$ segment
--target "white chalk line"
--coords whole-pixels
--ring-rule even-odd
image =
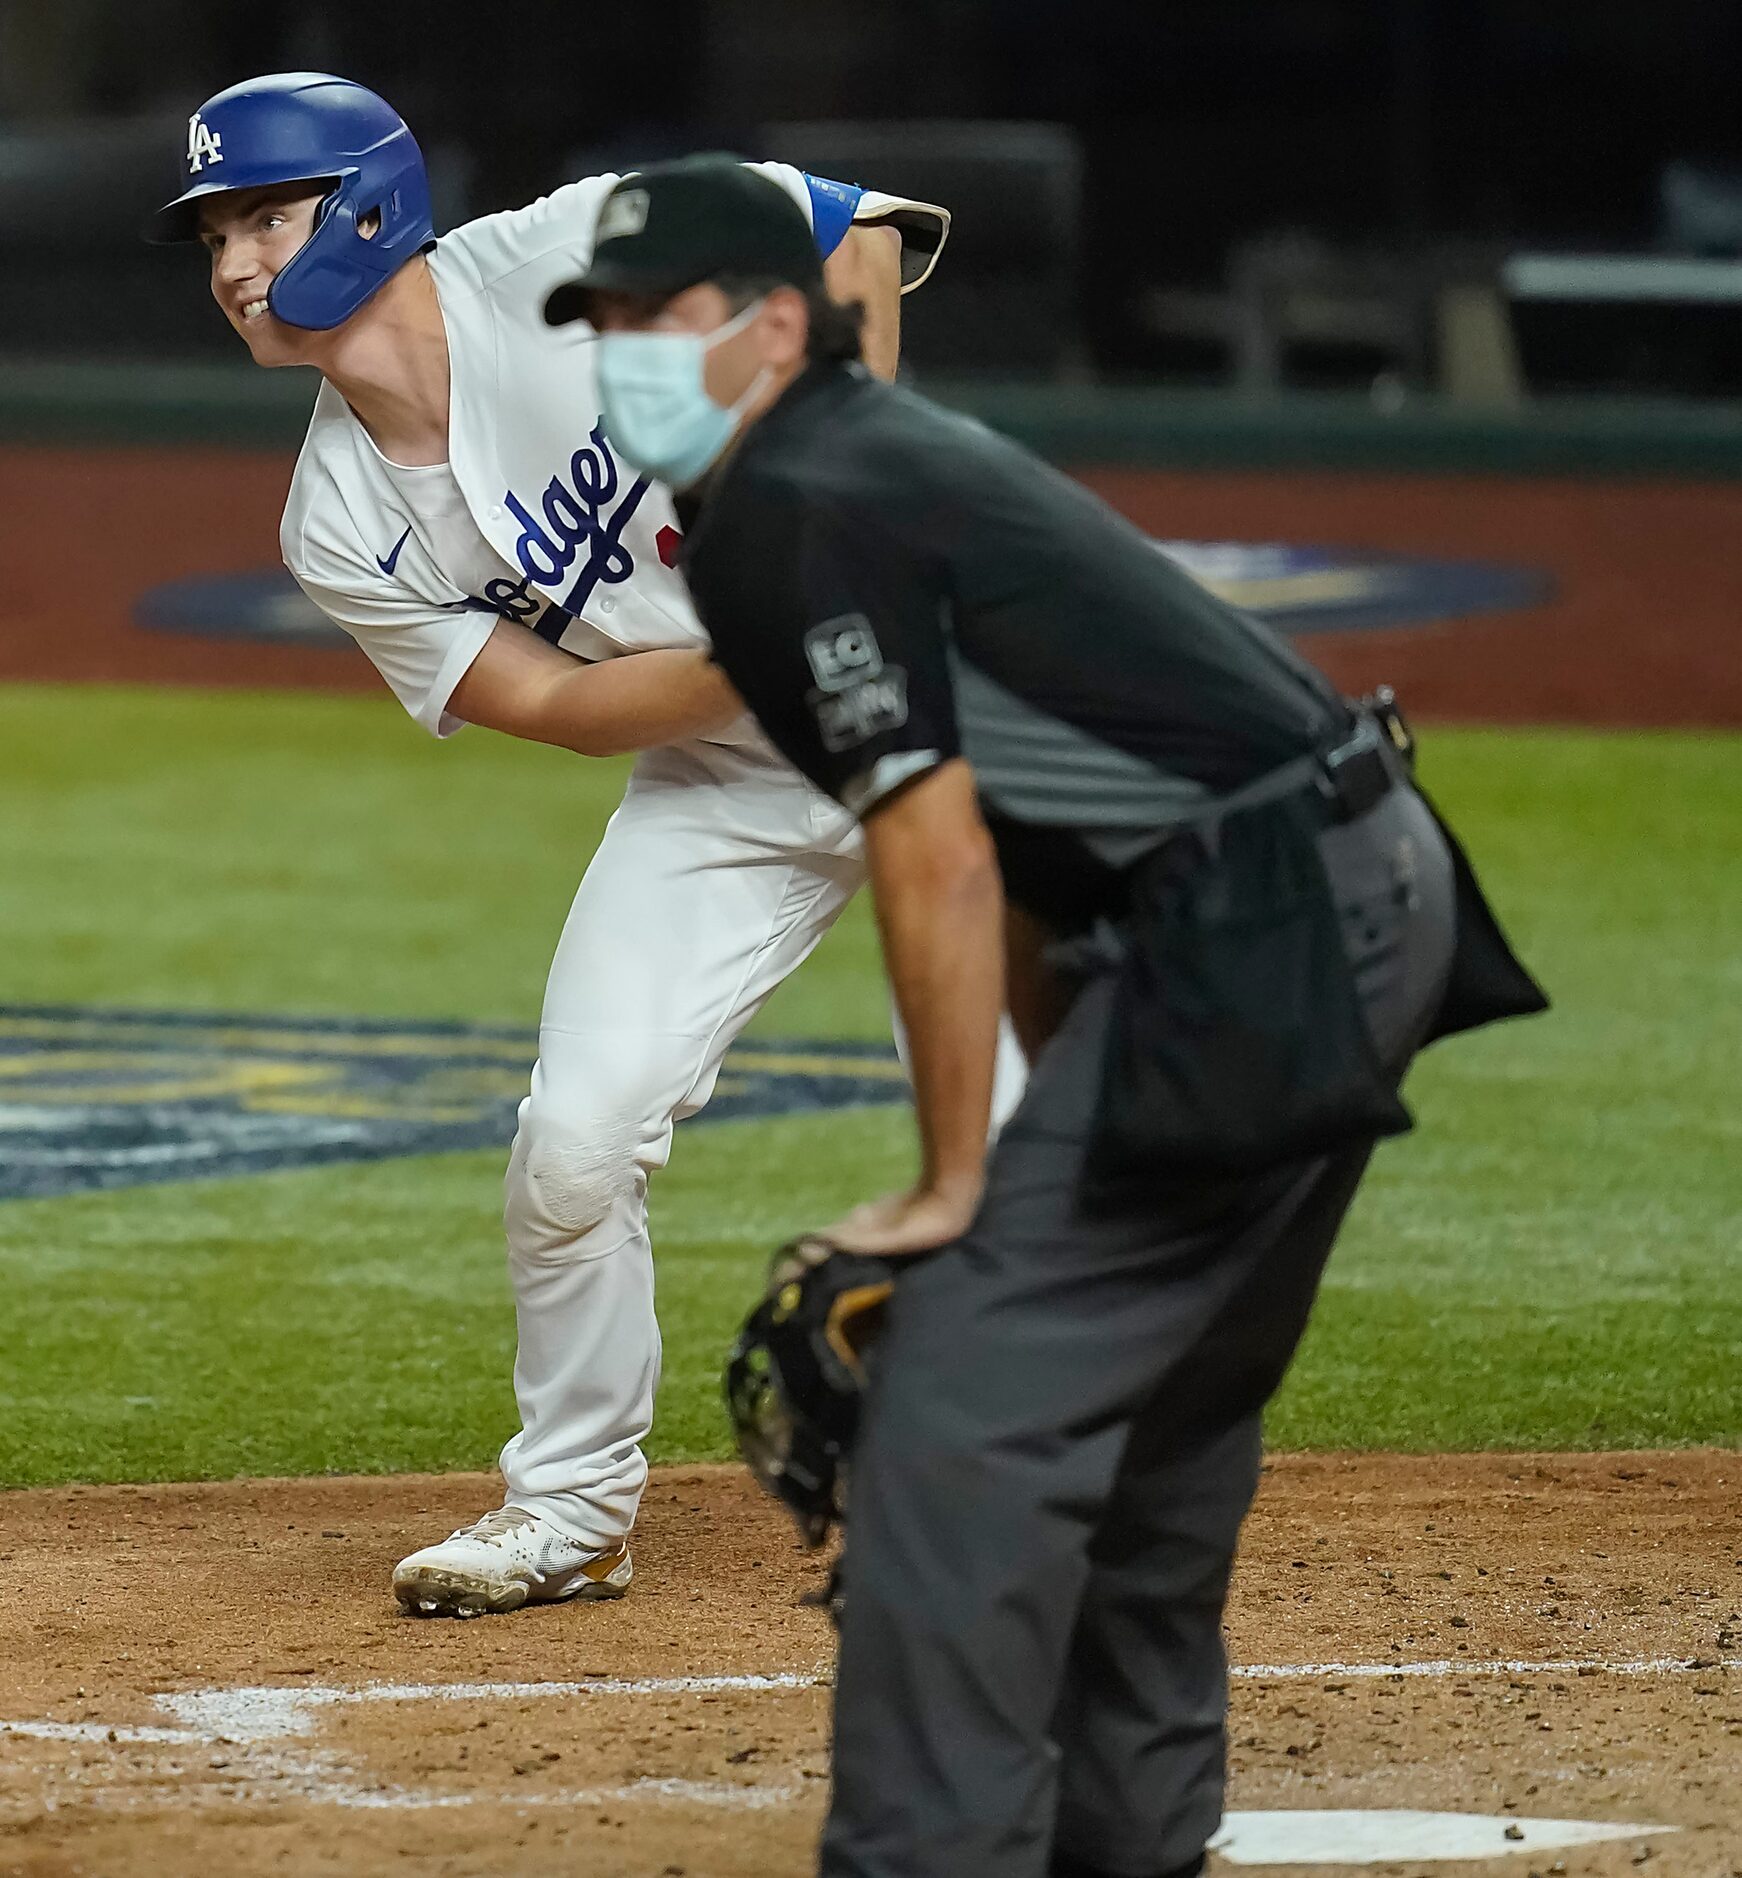
[[[685,1696],[806,1690],[830,1680],[820,1673],[785,1672],[634,1679],[602,1678],[564,1682],[376,1683],[353,1688],[258,1686],[158,1695],[154,1704],[177,1718],[178,1726],[39,1721],[0,1723],[0,1734],[52,1741],[177,1747],[186,1750],[221,1746],[239,1749],[237,1770],[215,1769],[218,1781],[149,1795],[86,1792],[80,1796],[130,1806],[168,1803],[259,1803],[292,1799],[356,1809],[429,1810],[489,1804],[584,1807],[651,1802],[753,1811],[791,1804],[799,1788],[648,1777],[622,1786],[522,1793],[436,1793],[361,1781],[331,1753],[272,1747],[313,1733],[318,1710],[341,1705],[423,1701],[512,1701],[556,1697]]]
[[[799,1789],[791,1786],[739,1786],[726,1783],[650,1777],[621,1786],[556,1792],[460,1794],[436,1794],[396,1788],[376,1790],[339,1785],[301,1797],[350,1809],[437,1810],[484,1804],[505,1804],[518,1808],[531,1806],[592,1808],[647,1801],[705,1806],[730,1810],[758,1811],[787,1806],[799,1797]]]
[[[1384,1663],[1259,1664],[1231,1666],[1231,1678],[1255,1680],[1345,1678],[1426,1678],[1489,1675],[1611,1674],[1622,1675],[1682,1674],[1742,1669],[1742,1658],[1705,1658],[1656,1657],[1606,1660],[1561,1659],[1557,1660],[1446,1659]]]
[[[331,1706],[382,1702],[512,1700],[792,1691],[828,1686],[833,1678],[822,1671],[659,1678],[523,1682],[379,1683],[357,1686],[245,1686],[157,1696],[156,1705],[177,1718],[178,1726],[111,1725],[99,1722],[0,1721],[0,1734],[51,1740],[167,1745],[241,1744],[309,1734],[315,1726],[315,1710]],[[1742,1658],[1655,1657],[1610,1659],[1457,1659],[1233,1665],[1229,1673],[1234,1680],[1428,1679],[1505,1675],[1671,1675],[1742,1670]]]
[[[171,1796],[192,1801],[290,1798],[354,1808],[426,1809],[488,1804],[588,1806],[652,1801],[757,1810],[787,1804],[799,1794],[796,1788],[649,1778],[616,1787],[558,1792],[444,1794],[360,1783],[329,1752],[258,1751],[315,1732],[317,1710],[344,1705],[430,1701],[452,1702],[769,1693],[815,1689],[833,1682],[825,1672],[774,1673],[534,1682],[378,1683],[357,1686],[247,1686],[158,1695],[155,1706],[176,1718],[176,1725],[111,1725],[99,1722],[0,1721],[0,1736],[113,1745],[243,1748],[245,1766],[220,1784],[229,1790],[174,1789],[125,1802],[161,1804]],[[1607,1659],[1490,1659],[1233,1665],[1230,1678],[1247,1681],[1455,1679],[1486,1676],[1675,1675],[1742,1670],[1742,1658],[1655,1657]]]
[[[156,1705],[177,1718],[178,1726],[111,1725],[98,1722],[0,1721],[0,1733],[38,1739],[156,1745],[202,1745],[280,1740],[313,1732],[316,1710],[330,1706],[380,1702],[512,1700],[792,1691],[828,1686],[833,1678],[820,1671],[659,1678],[524,1682],[382,1683],[355,1686],[247,1686],[157,1696]],[[1419,1661],[1233,1665],[1229,1674],[1235,1680],[1429,1679],[1505,1675],[1673,1675],[1742,1669],[1742,1658],[1653,1657],[1612,1659],[1443,1659]]]
[[[54,1741],[106,1742],[117,1744],[153,1744],[195,1746],[207,1743],[215,1738],[192,1733],[187,1728],[111,1725],[94,1722],[68,1723],[47,1721],[0,1722],[0,1735]]]
[[[774,1674],[540,1682],[371,1684],[352,1689],[318,1686],[303,1688],[243,1688],[157,1698],[189,1730],[211,1729],[231,1739],[276,1739],[309,1732],[314,1725],[313,1709],[336,1704],[429,1700],[456,1701],[772,1692],[830,1686],[833,1677],[823,1672],[790,1672]],[[1472,1675],[1682,1674],[1742,1667],[1742,1658],[1719,1659],[1655,1657],[1580,1663],[1574,1660],[1440,1660],[1388,1663],[1255,1664],[1234,1666],[1229,1673],[1238,1680],[1444,1678]]]
[[[333,1705],[379,1702],[513,1700],[602,1697],[679,1696],[722,1693],[762,1693],[815,1687],[824,1680],[818,1673],[792,1673],[628,1679],[605,1678],[557,1682],[399,1683],[366,1684],[353,1688],[330,1686],[288,1687],[267,1686],[220,1689],[156,1697],[158,1706],[174,1716],[189,1732],[239,1741],[277,1739],[310,1732],[315,1724],[314,1710]]]

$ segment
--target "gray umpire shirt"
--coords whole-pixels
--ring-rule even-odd
[[[683,566],[718,659],[785,757],[861,817],[912,779],[959,755],[971,763],[1011,897],[1066,931],[1121,905],[1123,868],[1197,807],[1336,739],[1349,719],[1332,686],[1262,625],[1208,593],[1097,497],[986,427],[847,366],[813,366],[748,433],[689,510]]]

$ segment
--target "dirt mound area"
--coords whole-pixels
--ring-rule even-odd
[[[400,1617],[386,1587],[395,1558],[493,1504],[496,1483],[481,1475],[80,1489],[0,1495],[0,1874],[31,1874],[585,1871],[592,1878],[769,1878],[806,1871],[824,1797],[831,1638],[824,1618],[798,1602],[822,1572],[736,1469],[677,1469],[656,1476],[638,1533],[636,1589],[620,1604],[539,1608],[464,1624]],[[1742,1872],[1742,1546],[1735,1515],[1742,1456],[1699,1452],[1614,1456],[1284,1457],[1271,1464],[1247,1535],[1230,1623],[1234,1695],[1231,1858],[1252,1867],[1271,1812],[1494,1814],[1507,1856],[1455,1865],[1460,1874],[1657,1872],[1675,1878]],[[1540,1819],[1621,1824],[1625,1835],[1585,1846],[1543,1837]],[[1425,1858],[1358,1851],[1316,1870],[1426,1872]]]

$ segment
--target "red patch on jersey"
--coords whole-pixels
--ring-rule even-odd
[[[676,567],[683,539],[681,532],[669,525],[662,525],[656,536],[656,547],[662,564],[668,568]]]

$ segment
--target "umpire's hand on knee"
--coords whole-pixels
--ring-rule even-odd
[[[934,1251],[959,1239],[966,1232],[978,1207],[982,1184],[978,1179],[948,1188],[919,1187],[865,1203],[826,1229],[821,1236],[845,1251],[884,1256],[898,1256]]]

